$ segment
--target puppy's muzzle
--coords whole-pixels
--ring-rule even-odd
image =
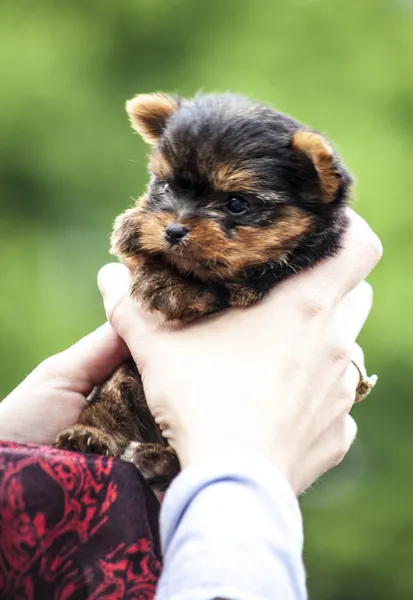
[[[172,245],[178,244],[186,237],[189,232],[187,228],[179,223],[173,223],[168,225],[165,229],[165,237],[167,241]]]

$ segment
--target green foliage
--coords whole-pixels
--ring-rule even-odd
[[[356,207],[382,238],[385,255],[371,279],[375,292],[375,306],[361,339],[370,369],[379,374],[379,384],[371,398],[353,411],[359,423],[359,439],[343,466],[327,477],[303,498],[306,532],[306,559],[311,597],[318,600],[405,600],[413,597],[413,572],[409,565],[413,554],[412,408],[413,358],[411,303],[413,284],[411,261],[413,254],[411,192],[413,185],[413,68],[413,2],[392,0],[213,0],[202,2],[187,0],[103,0],[39,1],[18,0],[0,3],[0,171],[1,365],[0,395],[5,395],[43,358],[64,348],[103,321],[104,315],[95,283],[97,269],[108,260],[108,238],[113,218],[131,203],[131,198],[140,194],[145,180],[145,147],[130,130],[124,112],[124,101],[138,92],[161,90],[190,95],[197,90],[234,90],[268,102],[323,131],[335,142],[357,178]]]

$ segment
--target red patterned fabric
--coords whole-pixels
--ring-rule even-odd
[[[160,550],[158,532],[159,503],[133,466],[116,459],[72,453],[45,447],[0,442],[0,599],[11,600],[150,600],[154,595],[156,583],[160,573]]]

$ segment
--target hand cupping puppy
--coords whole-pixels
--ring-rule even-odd
[[[362,354],[355,341],[371,308],[372,294],[370,286],[363,281],[381,257],[380,242],[361,218],[349,211],[350,226],[344,238],[343,248],[337,255],[277,286],[264,301],[254,307],[227,311],[184,328],[170,330],[159,316],[146,314],[129,296],[130,275],[125,266],[109,264],[100,273],[99,281],[109,321],[128,347],[140,370],[149,407],[168,441],[177,452],[183,467],[217,454],[247,451],[271,460],[282,470],[297,494],[327,470],[340,462],[348,450],[355,436],[357,426],[348,414],[354,401],[360,374],[351,361],[361,362]]]

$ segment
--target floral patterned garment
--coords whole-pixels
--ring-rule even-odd
[[[133,466],[116,459],[58,450],[48,447],[0,442],[0,598],[6,600],[149,600],[153,598],[160,571],[160,548],[158,532],[159,503]]]

